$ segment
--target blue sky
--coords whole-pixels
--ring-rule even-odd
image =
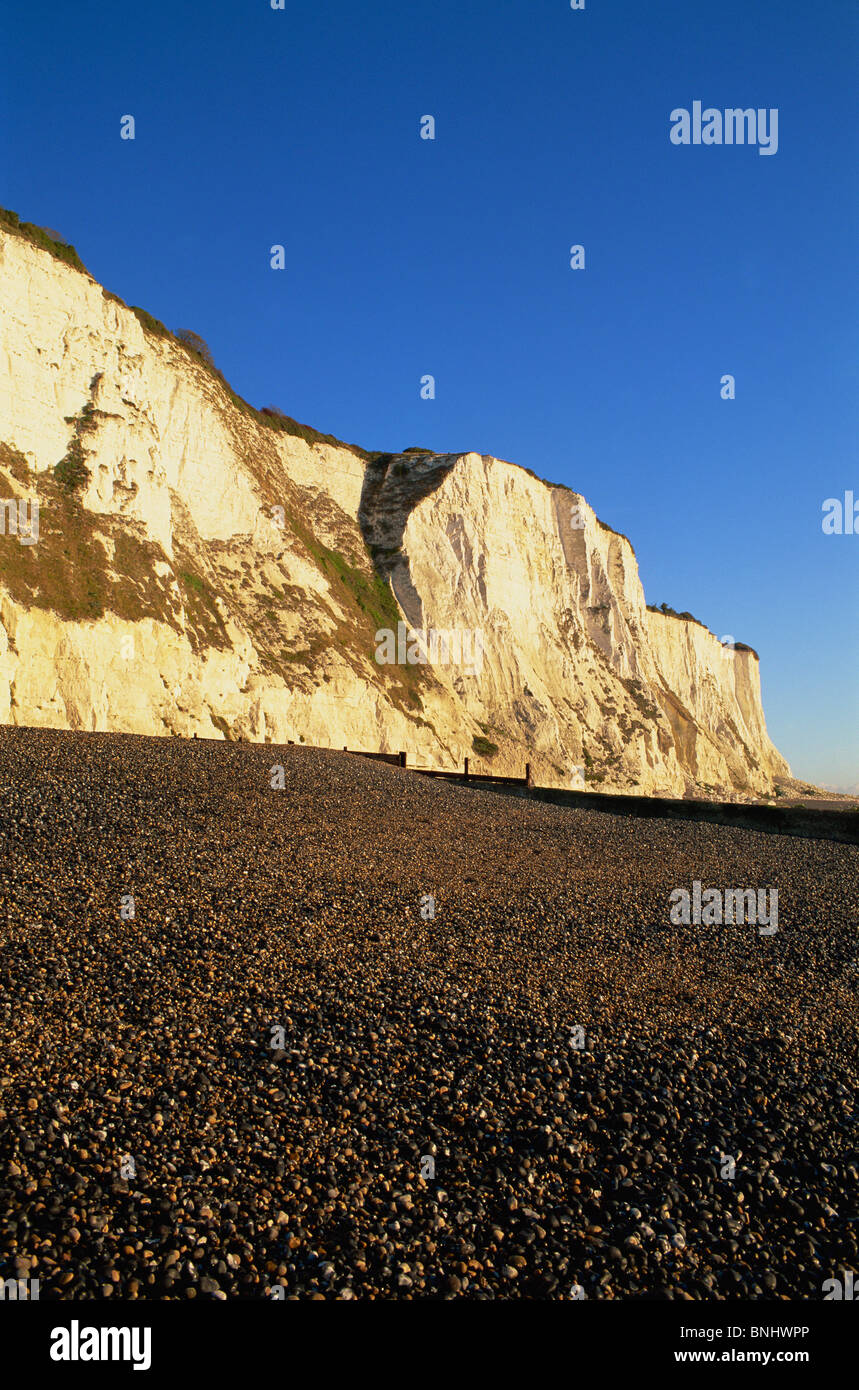
[[[837,785],[859,784],[858,535],[823,535],[822,501],[859,489],[857,464],[856,77],[859,19],[853,0],[726,0],[715,6],[680,0],[591,0],[578,12],[566,0],[286,1],[282,12],[265,0],[112,7],[87,1],[22,7],[6,16],[0,203],[62,233],[105,286],[168,323],[201,332],[236,391],[349,441],[392,452],[412,445],[493,453],[582,492],[601,517],[634,541],[648,602],[665,602],[758,649],[769,732],[798,775]],[[769,157],[748,146],[672,146],[669,113],[698,99],[711,107],[778,108],[779,149]],[[586,270],[570,269],[570,245],[585,245]],[[420,117],[435,116],[436,141],[419,139]],[[269,247],[284,244],[286,270],[270,269]],[[120,118],[135,115],[136,140],[120,140]],[[436,377],[436,400],[420,400],[420,378]],[[723,374],[736,377],[736,400],[720,399]]]

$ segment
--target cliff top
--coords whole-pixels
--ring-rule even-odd
[[[459,457],[471,451],[442,455],[431,449],[411,445],[399,454],[368,450],[299,422],[274,405],[257,408],[236,393],[215,363],[203,338],[189,330],[171,330],[161,321],[141,307],[129,305],[117,295],[102,286],[103,294],[132,312],[145,332],[156,338],[169,341],[185,352],[215,378],[233,405],[244,415],[263,428],[300,438],[310,444],[321,444],[346,449],[370,465],[397,459],[408,463],[422,457]],[[24,240],[85,276],[96,285],[100,284],[85,266],[75,248],[54,230],[21,220],[16,212],[0,207],[0,230]],[[687,611],[679,612],[664,603],[660,605],[647,604],[647,610],[694,623],[715,637],[707,625]],[[561,488],[575,496],[581,496],[567,485],[552,483],[527,467],[509,460],[496,459],[520,470],[547,488]],[[637,560],[635,549],[629,538],[595,515],[598,527],[628,543],[633,558]],[[743,643],[733,643],[734,650],[749,652],[758,661],[760,656],[755,649]]]

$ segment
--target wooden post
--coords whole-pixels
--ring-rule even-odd
[[[526,787],[530,790],[533,786],[531,775],[531,766],[529,762],[526,762],[525,769],[525,777]]]
[[[399,766],[403,768],[407,766],[406,758],[406,754],[404,751],[400,751],[399,756]]]
[[[469,758],[465,756],[464,765],[464,774],[466,781],[469,776]]]
[[[348,751],[348,749],[346,745],[343,746],[343,751],[349,752]]]

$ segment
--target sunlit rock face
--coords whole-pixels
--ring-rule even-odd
[[[27,725],[234,738],[409,753],[409,761],[450,768],[470,756],[472,769],[522,774],[527,760],[539,784],[673,795],[759,796],[790,771],[766,735],[756,654],[725,647],[700,623],[647,610],[631,543],[601,523],[581,495],[546,483],[510,463],[472,453],[373,455],[250,409],[197,357],[103,290],[97,282],[19,236],[0,231],[0,499],[38,499],[38,540],[0,534],[0,721]],[[74,446],[89,473],[77,490],[61,486],[53,471]],[[392,632],[394,659],[384,662],[384,632]]]

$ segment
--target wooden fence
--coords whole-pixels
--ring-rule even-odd
[[[422,775],[433,777],[438,777],[476,783],[503,784],[531,789],[533,786],[530,763],[525,764],[525,777],[518,777],[506,775],[474,773],[470,771],[469,758],[465,756],[463,770],[440,770],[424,768],[415,766],[412,770]],[[402,761],[400,766],[406,766],[405,754],[401,754]]]
[[[351,750],[345,745],[342,751],[353,755],[383,762],[413,771],[425,776],[436,777],[475,783],[493,783],[520,786],[529,789],[533,787],[530,763],[525,763],[525,777],[492,774],[474,773],[470,771],[470,761],[468,757],[464,757],[464,766],[462,770],[444,770],[421,767],[414,765],[409,769],[406,752],[392,753],[366,752],[359,750]],[[294,740],[288,740],[289,744],[295,746],[310,747],[305,744],[296,745]]]
[[[508,786],[512,795],[526,794],[537,800],[573,809],[598,811],[614,815],[710,822],[719,825],[808,838],[823,839],[859,845],[859,811],[852,809],[841,811],[798,807],[783,807],[751,804],[687,801],[668,798],[637,796],[534,787],[530,763],[526,763],[524,777],[471,773],[467,757],[462,770],[442,770],[408,765],[406,752],[388,754],[351,750],[344,746],[343,752],[401,767],[424,776],[444,778],[462,783]],[[288,740],[294,746],[310,747]]]

